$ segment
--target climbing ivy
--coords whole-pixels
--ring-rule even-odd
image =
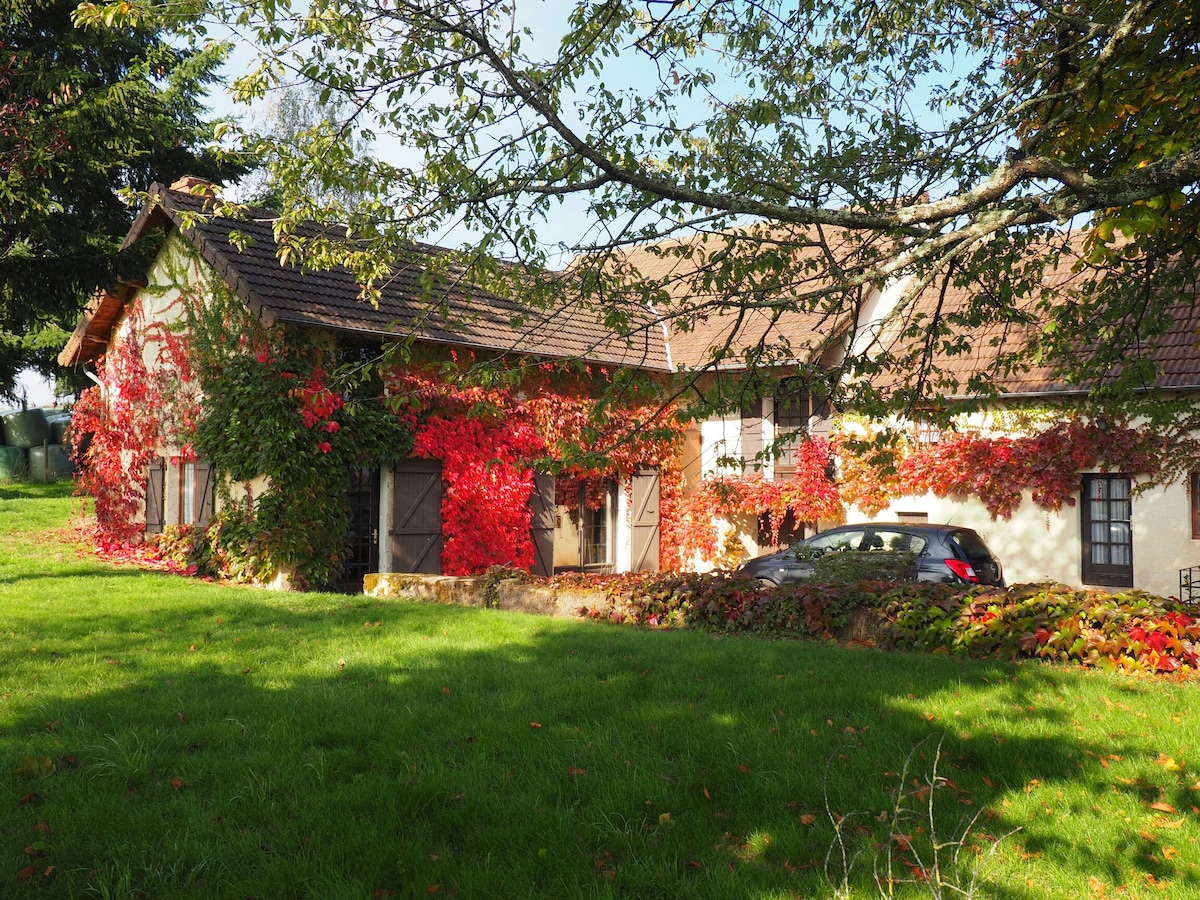
[[[206,401],[194,435],[197,454],[225,476],[217,485],[221,504],[208,538],[226,573],[261,581],[282,570],[300,587],[334,582],[343,568],[343,541],[348,528],[347,487],[351,467],[377,468],[409,455],[413,446],[412,428],[386,408],[378,383],[337,366],[337,345],[327,337],[289,327],[266,328],[250,315],[243,304],[218,285],[205,302],[189,304],[186,322],[194,366]]]

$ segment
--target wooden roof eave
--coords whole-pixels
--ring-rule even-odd
[[[131,294],[137,289],[146,285],[144,281],[121,281],[115,289],[98,290],[89,302],[63,350],[58,355],[58,364],[65,366],[83,365],[95,361],[107,351],[114,328]]]

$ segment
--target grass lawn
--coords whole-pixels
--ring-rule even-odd
[[[682,631],[657,632],[499,612],[324,594],[277,594],[107,566],[68,542],[72,501],[63,487],[0,486],[0,897],[154,898],[589,897],[878,897],[890,862],[899,897],[931,896],[931,831],[948,845],[969,826],[955,870],[951,845],[940,852],[940,877],[965,887],[978,865],[974,896],[1002,898],[1200,898],[1200,681],[1133,679],[1035,664],[1009,665],[804,643],[718,638]]]

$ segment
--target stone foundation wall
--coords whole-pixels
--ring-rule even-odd
[[[485,607],[563,617],[575,617],[580,607],[584,605],[606,609],[609,604],[605,591],[574,588],[559,588],[513,579],[494,580],[481,577],[458,577],[396,573],[368,574],[364,580],[364,593],[370,597],[382,599],[400,598],[466,606]]]

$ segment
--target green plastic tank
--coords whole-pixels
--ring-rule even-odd
[[[25,449],[6,445],[0,445],[0,481],[9,481],[22,479],[26,476],[28,469],[27,453]]]
[[[73,468],[65,447],[60,444],[47,444],[42,446],[30,448],[28,453],[29,459],[29,476],[32,481],[47,483],[68,479],[72,477]]]
[[[51,439],[50,426],[44,410],[37,407],[10,413],[3,416],[3,430],[6,444],[27,449],[43,445]]]

